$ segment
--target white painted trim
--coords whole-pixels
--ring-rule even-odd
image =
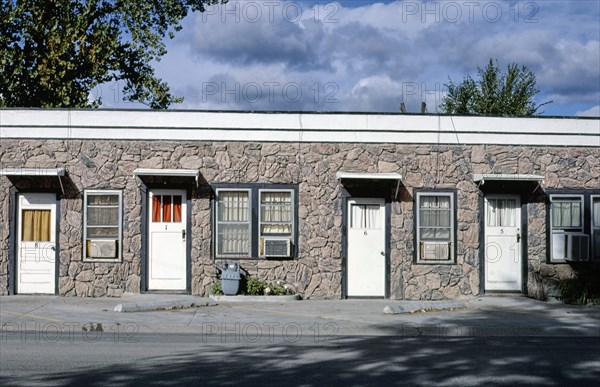
[[[114,190],[90,189],[88,190],[84,190],[83,205],[83,239],[82,254],[83,262],[122,262],[123,242],[123,194],[122,190]],[[118,207],[118,223],[116,226],[118,227],[117,248],[117,257],[113,258],[92,257],[94,256],[87,257],[87,231],[88,227],[96,227],[93,225],[88,225],[88,196],[94,196],[103,195],[113,195],[118,196],[119,200]],[[106,240],[116,240],[111,238],[106,238]],[[107,226],[116,227],[113,225],[109,225]],[[102,238],[93,238],[96,239],[104,239]]]
[[[56,176],[60,177],[65,175],[65,168],[21,168],[17,167],[15,168],[2,168],[0,171],[0,176]]]
[[[348,172],[338,171],[336,174],[336,180],[347,179],[362,179],[383,180],[401,180],[402,176],[397,173],[362,173]]]
[[[463,145],[476,144],[562,146],[600,146],[600,118],[522,118],[386,114],[327,113],[282,113],[122,110],[4,109],[0,109],[0,138],[71,139],[170,140],[213,141],[298,142],[430,144],[450,144]]]
[[[473,177],[474,182],[480,182],[483,184],[487,181],[527,181],[540,182],[544,180],[544,176],[529,174],[474,174]]]

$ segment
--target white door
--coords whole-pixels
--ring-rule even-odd
[[[56,284],[56,194],[36,193],[18,194],[18,206],[19,210],[17,222],[17,239],[16,292],[23,294],[55,294]]]
[[[484,264],[485,270],[485,290],[512,291],[521,291],[522,287],[521,237],[520,226],[521,222],[520,199],[515,195],[487,195],[485,199],[485,260]]]
[[[347,248],[347,296],[362,296],[385,297],[385,203],[383,199],[348,199]]]
[[[187,260],[186,247],[186,192],[182,190],[151,190],[149,194],[149,214],[148,218],[149,224],[149,267],[148,290],[186,290],[186,264]]]

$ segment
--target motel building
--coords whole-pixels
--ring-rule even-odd
[[[519,293],[542,300],[557,295],[557,283],[600,262],[600,118],[518,118],[395,114],[339,113],[35,109],[0,109],[0,294],[53,294],[65,296],[118,297],[124,293],[175,292],[206,296],[226,263],[238,263],[245,273],[272,282],[281,280],[292,285],[303,298],[328,299],[359,297],[417,300],[461,299],[500,292]]]

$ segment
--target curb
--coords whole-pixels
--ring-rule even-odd
[[[421,312],[430,312],[448,310],[461,309],[466,307],[464,303],[450,300],[448,301],[426,301],[402,302],[398,304],[394,305],[385,306],[383,310],[383,314],[399,314]]]
[[[197,300],[188,300],[184,301],[180,300],[152,301],[133,303],[125,303],[119,304],[114,308],[114,312],[138,312],[149,311],[164,310],[197,307],[208,306],[215,305],[213,301],[199,299]]]
[[[256,296],[238,295],[234,296],[222,295],[210,295],[209,298],[216,302],[284,302],[297,301],[302,299],[299,295],[287,295],[275,296],[271,295],[267,296]]]

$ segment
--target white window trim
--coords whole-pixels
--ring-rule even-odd
[[[216,191],[216,197],[215,214],[214,212],[216,230],[215,231],[215,256],[218,258],[246,258],[252,256],[252,200],[253,202],[252,193],[252,189],[242,188],[218,188]],[[219,219],[220,192],[247,192],[248,194],[248,232],[248,238],[249,242],[247,254],[223,254],[219,252],[219,224],[221,223]]]
[[[289,236],[293,238],[294,226],[295,228],[294,206],[295,200],[294,195],[294,191],[291,189],[259,189],[258,192],[259,196],[258,201],[258,209],[257,207],[258,215],[258,238],[262,237],[261,233],[262,219],[262,213],[261,208],[262,204],[261,200],[263,192],[270,192],[281,193],[283,192],[290,193],[291,203],[290,201],[291,211],[291,231]]]
[[[417,263],[444,264],[454,264],[456,255],[455,252],[455,240],[456,236],[455,227],[455,197],[454,193],[445,191],[441,192],[431,191],[422,191],[417,193],[415,206],[416,228],[416,244],[415,249],[416,251]],[[421,197],[428,197],[433,196],[449,197],[450,199],[450,245],[449,258],[445,260],[429,260],[421,258],[421,251],[420,247],[421,243],[420,236],[420,209]]]
[[[585,229],[584,226],[584,218],[585,208],[584,195],[580,194],[550,194],[549,198],[550,202],[549,227],[549,252],[550,262],[555,263],[566,263],[567,261],[562,258],[554,258],[553,255],[554,248],[553,243],[553,236],[556,234],[564,234],[573,233],[577,232],[578,229],[580,233],[583,233]],[[568,228],[565,232],[564,229],[560,229],[564,231],[554,232],[553,219],[553,200],[562,198],[577,198],[580,200],[581,210],[581,217],[580,221],[581,227],[576,228],[574,227]]]
[[[82,253],[84,262],[122,262],[122,257],[123,239],[122,235],[123,199],[123,194],[122,190],[84,190],[83,207],[84,216],[83,221],[83,240]],[[119,199],[118,223],[117,256],[116,258],[104,258],[86,257],[87,243],[87,230],[88,226],[87,221],[87,208],[88,210],[87,200],[88,196],[93,196],[96,195],[117,195]]]
[[[600,201],[600,195],[590,195],[590,237],[591,241],[590,260],[594,261],[595,256],[594,255],[596,246],[594,246],[594,231],[596,230],[600,230],[600,225],[595,226],[594,223],[594,199],[599,199]]]
[[[291,231],[289,235],[273,236],[271,235],[267,238],[280,239],[290,239],[292,244],[294,240],[295,220],[295,204],[294,190],[290,189],[258,189],[258,196],[257,209],[258,226],[256,231],[258,235],[258,245],[259,257],[263,258],[265,253],[261,251],[261,238],[265,237],[261,234],[262,224],[262,200],[261,202],[263,192],[290,192],[291,220]]]

